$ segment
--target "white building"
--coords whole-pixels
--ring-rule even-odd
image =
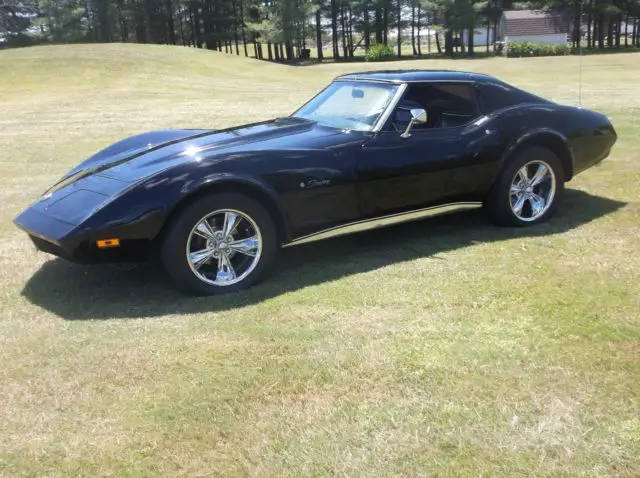
[[[515,41],[519,42],[528,41],[538,43],[559,44],[566,45],[569,28],[567,23],[564,18],[560,15],[537,11],[527,10],[511,10],[503,13],[497,28],[497,41]]]

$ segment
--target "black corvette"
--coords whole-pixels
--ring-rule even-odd
[[[28,233],[38,249],[80,263],[113,262],[158,257],[177,284],[195,293],[210,294],[243,289],[257,281],[274,261],[278,248],[347,232],[484,205],[489,219],[502,226],[529,226],[548,219],[560,204],[567,180],[608,157],[617,136],[609,120],[603,114],[547,101],[486,75],[444,71],[389,71],[342,75],[289,117],[221,130],[172,130],[147,133],[115,143],[73,169],[14,221]]]

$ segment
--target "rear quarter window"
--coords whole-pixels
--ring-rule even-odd
[[[480,107],[485,115],[501,109],[525,103],[543,103],[547,101],[534,95],[530,94],[506,84],[496,83],[484,83],[477,86],[479,94]]]

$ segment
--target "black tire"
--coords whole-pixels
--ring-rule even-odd
[[[195,295],[212,295],[239,291],[247,288],[254,284],[267,273],[275,258],[278,248],[277,230],[269,213],[256,201],[246,196],[239,194],[222,193],[203,196],[187,206],[173,218],[163,238],[161,246],[161,261],[166,271],[180,289]],[[248,274],[240,281],[227,285],[217,285],[203,280],[194,272],[187,257],[187,249],[192,230],[208,215],[219,210],[233,210],[249,217],[256,225],[262,240],[261,252],[256,264]],[[217,264],[217,258],[214,263],[206,263],[208,268]],[[241,255],[237,256],[242,259]]]
[[[546,148],[538,146],[532,146],[519,149],[512,158],[508,159],[505,166],[496,179],[484,202],[484,208],[491,221],[500,226],[531,226],[545,221],[552,217],[558,208],[563,198],[565,178],[563,168],[560,160],[553,152]],[[517,215],[512,208],[511,185],[522,166],[534,162],[542,162],[547,164],[552,172],[552,178],[555,182],[555,190],[550,203],[538,218],[532,212],[531,217],[524,220]],[[529,207],[531,212],[531,206],[529,202]]]

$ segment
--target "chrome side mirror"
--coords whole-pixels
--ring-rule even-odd
[[[428,118],[427,114],[425,110],[416,108],[416,109],[410,109],[411,119],[405,131],[401,135],[402,138],[409,138],[411,135],[411,130],[415,124],[422,124],[426,123]]]

